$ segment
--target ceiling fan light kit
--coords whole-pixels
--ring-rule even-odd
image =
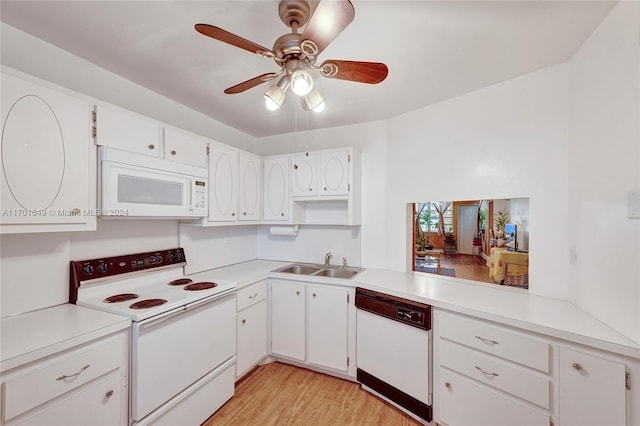
[[[277,83],[268,89],[264,95],[266,105],[269,110],[278,110],[285,100],[287,89],[291,87],[292,92],[300,97],[303,109],[319,112],[325,108],[324,97],[314,86],[314,80],[309,70],[314,70],[324,77],[373,84],[379,83],[385,79],[388,73],[388,68],[384,63],[336,60],[326,60],[319,66],[315,65],[317,58],[332,41],[353,21],[355,14],[353,6],[349,0],[326,0],[318,2],[314,11],[306,0],[281,0],[278,9],[281,21],[291,29],[291,33],[280,36],[275,42],[272,50],[266,48],[220,28],[206,24],[196,24],[195,29],[202,34],[256,54],[264,58],[271,59],[280,67],[280,71],[273,73],[266,73],[226,89],[226,94],[237,94],[282,75]],[[302,34],[298,33],[298,28],[304,27]]]

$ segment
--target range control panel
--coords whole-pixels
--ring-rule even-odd
[[[181,247],[174,249],[120,256],[79,261],[71,261],[71,276],[76,278],[79,282],[142,270],[186,262],[184,251]]]

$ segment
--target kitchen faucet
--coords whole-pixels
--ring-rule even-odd
[[[328,266],[330,265],[330,259],[333,253],[329,252],[325,254],[325,265]]]

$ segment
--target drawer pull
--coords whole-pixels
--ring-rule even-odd
[[[105,394],[105,398],[107,398],[107,399],[111,397],[114,393],[114,391],[112,390],[108,390]]]
[[[578,363],[573,363],[572,366],[575,370],[580,371],[583,369],[582,365]]]
[[[485,343],[495,345],[499,344],[499,342],[494,340],[487,339],[476,335],[475,338],[480,340]]]
[[[481,372],[484,375],[488,377],[497,377],[500,375],[497,373],[492,373],[483,371],[479,366],[475,366],[475,368]]]
[[[248,297],[249,299],[253,299],[257,297],[258,295],[258,293],[253,294],[255,295],[249,296]]]
[[[84,371],[90,367],[90,366],[91,365],[87,364],[79,371],[77,373],[70,375],[63,375],[56,378],[57,381],[59,381],[67,379],[71,379],[76,377],[82,373]]]

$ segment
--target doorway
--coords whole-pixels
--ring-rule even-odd
[[[460,254],[473,254],[473,239],[477,231],[478,205],[460,205],[458,212],[458,249]]]

